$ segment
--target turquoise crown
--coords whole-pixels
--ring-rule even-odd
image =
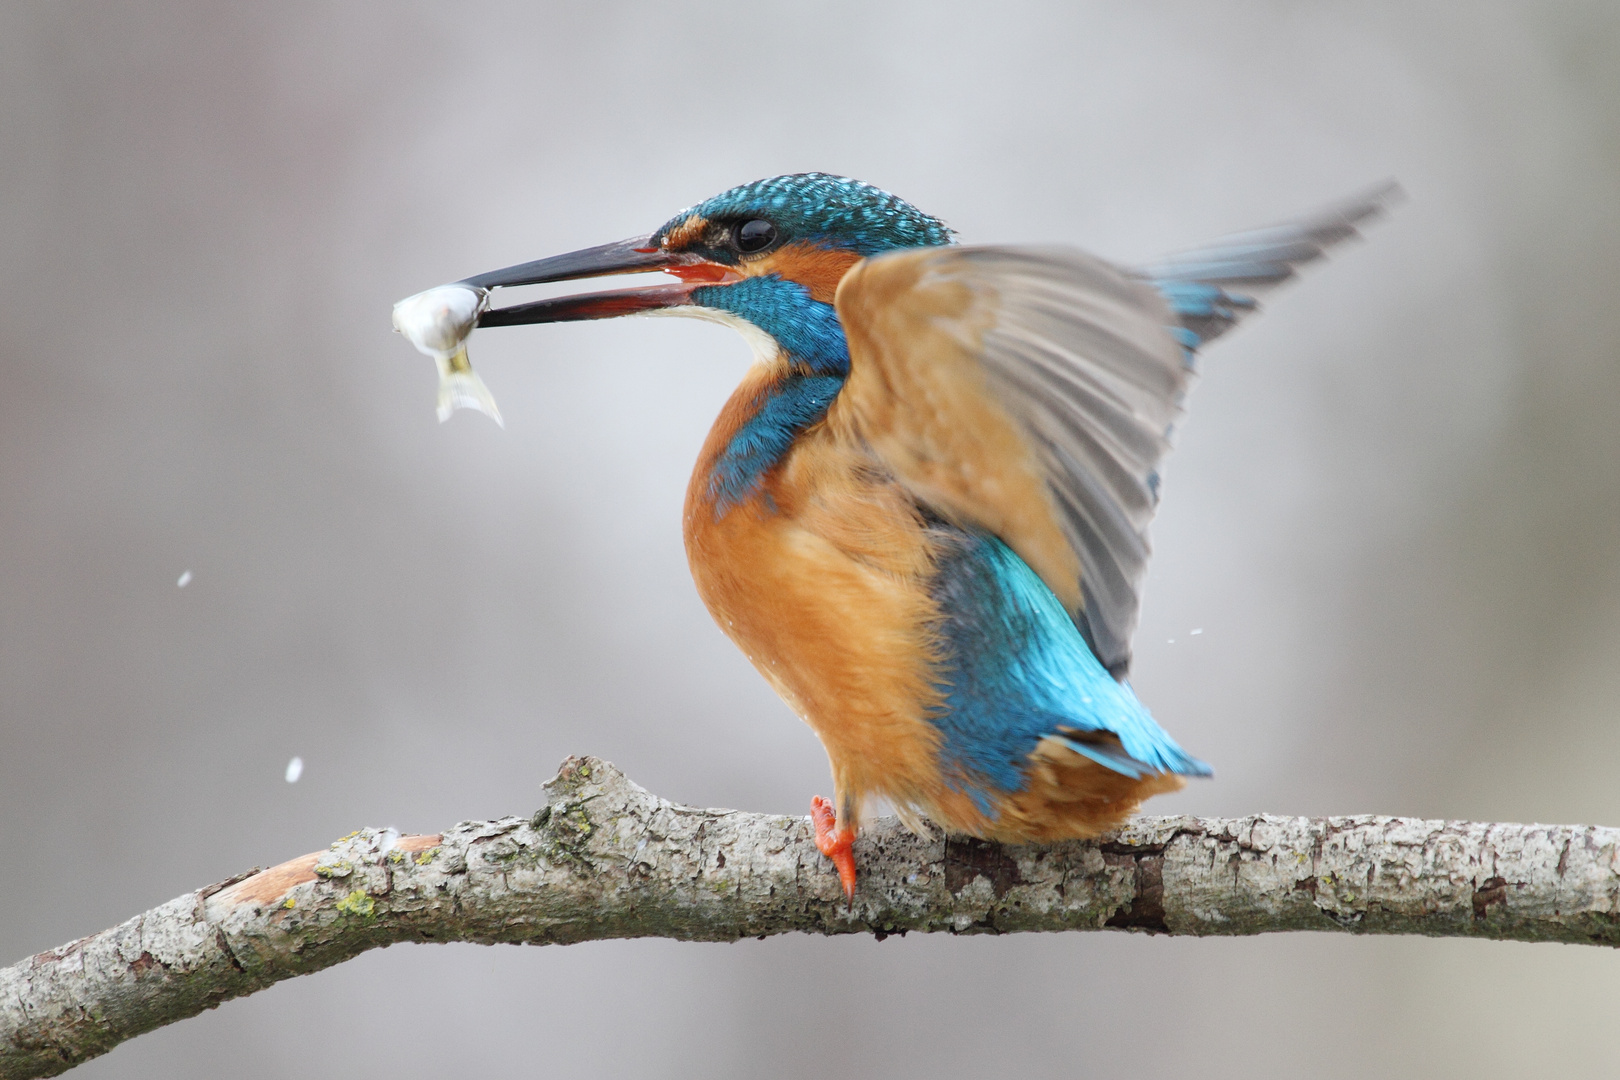
[[[734,187],[674,216],[652,237],[656,242],[694,215],[715,223],[765,218],[776,226],[781,242],[807,241],[825,246],[846,249],[865,256],[889,250],[950,244],[954,234],[946,224],[887,191],[854,179],[818,172],[777,176]]]

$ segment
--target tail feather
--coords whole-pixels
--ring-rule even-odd
[[[1061,726],[1054,737],[1069,749],[1132,780],[1163,773],[1202,777],[1214,775],[1208,764],[1187,754],[1171,737],[1143,713],[1143,719],[1126,731],[1135,747],[1128,751],[1120,734],[1109,730],[1083,731]]]

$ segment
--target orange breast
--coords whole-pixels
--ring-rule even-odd
[[[837,440],[822,423],[807,429],[752,496],[718,516],[708,485],[710,471],[738,428],[750,418],[760,391],[773,373],[757,364],[721,413],[695,469],[686,500],[684,532],[689,562],[699,592],[717,622],[796,712],[817,732],[831,760],[842,816],[858,810],[863,796],[880,793],[902,803],[931,804],[938,789],[937,731],[926,717],[942,703],[936,680],[938,611],[926,588],[933,561],[926,529],[912,501],[857,444]]]

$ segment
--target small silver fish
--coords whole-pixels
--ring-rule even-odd
[[[431,289],[404,299],[394,305],[392,318],[394,329],[403,335],[419,351],[435,359],[439,373],[437,416],[441,423],[447,421],[456,409],[466,408],[482,412],[504,428],[504,424],[494,398],[478,374],[472,370],[465,342],[476,327],[478,317],[488,306],[489,290],[462,284],[448,284]]]

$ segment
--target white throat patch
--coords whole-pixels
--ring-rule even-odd
[[[775,338],[752,323],[730,312],[718,309],[692,305],[682,305],[652,310],[644,313],[650,316],[674,316],[692,318],[717,323],[731,328],[740,334],[748,343],[753,351],[756,364],[771,366],[778,362],[782,353],[781,347]]]

